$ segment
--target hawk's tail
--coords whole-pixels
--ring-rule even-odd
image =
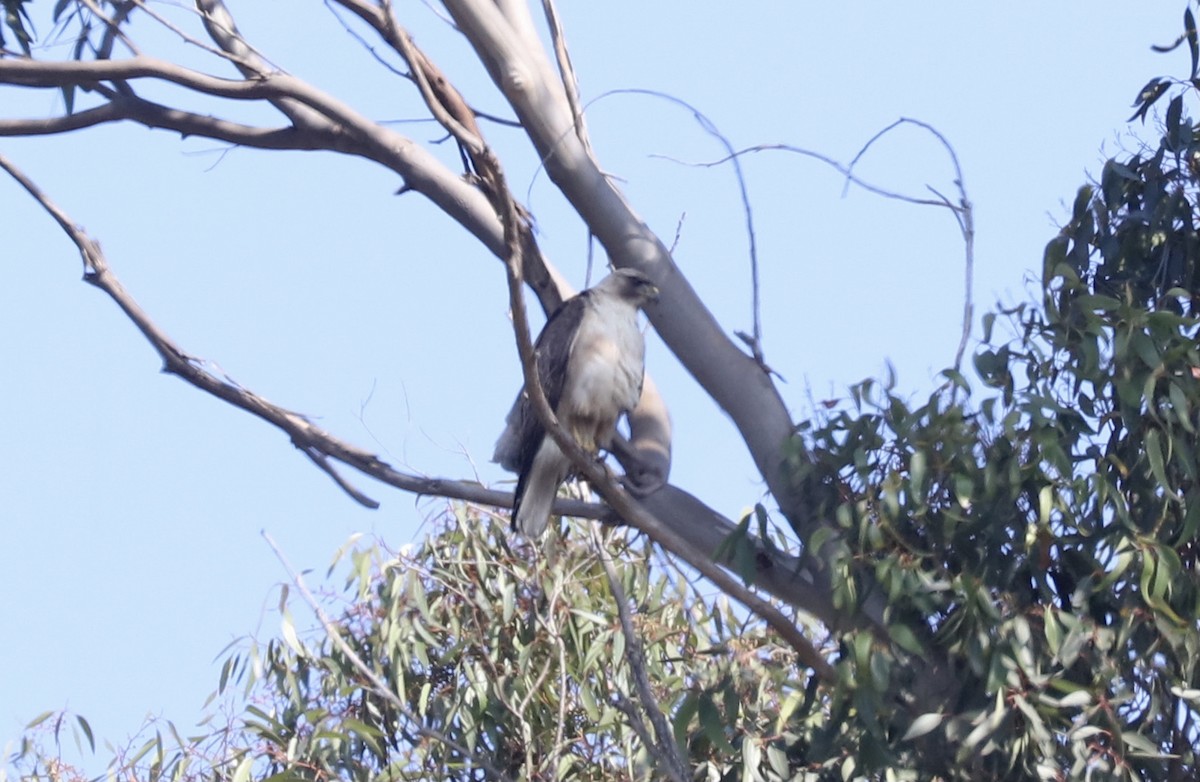
[[[540,536],[548,525],[552,506],[560,485],[566,478],[571,464],[550,436],[545,436],[528,469],[520,474],[516,489],[512,519],[512,528],[532,540]]]

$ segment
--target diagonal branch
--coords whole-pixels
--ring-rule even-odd
[[[565,95],[573,114],[575,132],[586,149],[591,150],[578,89],[578,81],[570,55],[565,36],[554,0],[543,0],[543,9],[552,40]]]
[[[618,614],[620,626],[625,637],[626,658],[632,672],[638,698],[654,729],[654,742],[647,741],[648,736],[640,735],[648,750],[653,748],[671,782],[686,782],[689,776],[685,762],[680,756],[672,733],[650,683],[641,639],[634,626],[627,599],[602,536],[593,525],[591,532],[591,539],[606,576]],[[640,726],[640,721],[630,707],[631,725]]]
[[[162,359],[165,371],[206,392],[273,425],[287,434],[295,446],[311,459],[357,501],[368,507],[377,507],[378,503],[350,485],[329,462],[333,459],[389,485],[418,495],[446,497],[500,507],[511,506],[512,493],[492,490],[472,482],[415,476],[398,471],[374,454],[340,440],[312,423],[307,417],[276,405],[226,377],[210,371],[208,363],[184,351],[150,318],[112,272],[100,246],[42,191],[4,156],[0,154],[0,167],[16,180],[55,220],[80,251],[84,266],[84,279],[109,295],[139,330]],[[580,517],[601,519],[611,516],[611,511],[603,506],[571,500],[559,500],[555,507],[564,513]]]

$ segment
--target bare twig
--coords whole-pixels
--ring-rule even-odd
[[[542,0],[543,9],[550,32],[565,94],[573,115],[575,135],[589,152],[591,148],[584,119],[584,112],[579,98],[578,79],[574,70],[564,32],[560,22],[554,0]]]
[[[316,616],[330,641],[342,652],[368,684],[371,691],[397,709],[412,725],[414,730],[425,738],[441,743],[460,755],[462,759],[483,771],[492,779],[506,781],[511,778],[486,760],[475,755],[472,751],[441,732],[426,725],[419,717],[355,651],[343,637],[341,629],[332,621],[307,587],[302,577],[293,567],[270,535],[263,530],[262,535],[272,550],[306,603]]]
[[[973,298],[974,242],[975,233],[973,215],[973,206],[967,196],[961,166],[955,150],[943,134],[930,124],[916,119],[902,117],[875,134],[857,153],[847,168],[846,173],[848,189],[854,167],[874,143],[893,130],[903,125],[910,124],[925,130],[939,141],[950,157],[955,173],[954,183],[958,190],[959,198],[958,204],[954,204],[945,196],[931,186],[926,187],[939,199],[934,202],[925,201],[909,198],[910,202],[944,206],[951,211],[958,223],[964,242],[964,299],[961,335],[953,366],[956,371],[960,371],[973,323]]]
[[[973,206],[967,196],[960,164],[953,148],[942,134],[930,125],[918,120],[902,118],[875,134],[854,157],[849,165],[821,153],[788,144],[772,144],[756,145],[735,151],[717,160],[698,162],[683,161],[663,155],[655,156],[685,165],[707,167],[733,162],[745,154],[773,151],[783,151],[815,159],[835,169],[845,177],[847,189],[851,183],[879,196],[916,205],[939,207],[949,210],[958,224],[964,243],[964,300],[961,337],[955,354],[954,369],[959,371],[968,344],[973,321],[974,229]],[[955,184],[960,194],[956,204],[932,187],[927,188],[937,198],[923,198],[902,193],[878,186],[862,179],[854,173],[854,167],[864,154],[881,136],[903,124],[912,124],[927,130],[937,138],[950,155],[955,171]]]

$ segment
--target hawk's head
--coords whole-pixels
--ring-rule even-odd
[[[617,269],[596,285],[596,289],[621,298],[638,307],[657,300],[659,291],[647,275],[637,269]]]

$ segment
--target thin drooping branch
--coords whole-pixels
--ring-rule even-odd
[[[768,369],[762,347],[760,276],[757,248],[757,239],[752,208],[745,176],[732,142],[723,134],[712,120],[690,103],[677,97],[661,91],[637,88],[624,88],[605,92],[590,101],[589,105],[613,95],[644,95],[667,101],[687,110],[704,131],[715,139],[723,147],[732,166],[739,191],[746,230],[751,281],[752,313],[752,332],[748,335],[741,331],[734,332],[751,350],[756,360],[764,370]]]
[[[506,782],[512,779],[487,760],[476,755],[471,750],[440,731],[430,727],[401,699],[382,677],[371,668],[343,637],[341,629],[334,623],[307,587],[302,577],[293,567],[270,535],[263,531],[263,536],[306,603],[321,624],[327,637],[350,662],[353,667],[365,681],[370,691],[391,705],[408,720],[414,730],[423,737],[437,742],[458,753],[462,760],[479,768],[490,778]]]
[[[680,756],[671,730],[649,680],[641,637],[634,626],[627,598],[621,584],[604,541],[594,525],[591,530],[591,540],[605,573],[617,611],[622,632],[625,637],[626,659],[632,672],[636,691],[644,712],[654,728],[654,741],[646,745],[648,750],[653,748],[660,765],[673,782],[687,782],[690,776],[685,762]],[[643,742],[649,737],[642,736]]]
[[[973,323],[974,240],[975,235],[973,206],[966,194],[963,172],[955,149],[941,132],[931,125],[921,120],[901,117],[878,132],[861,148],[847,168],[846,173],[848,186],[852,176],[853,168],[874,143],[893,130],[903,125],[910,124],[927,131],[936,138],[946,151],[952,163],[955,174],[954,182],[959,196],[957,205],[930,185],[926,187],[939,199],[935,202],[923,201],[907,197],[910,202],[944,206],[953,214],[959,226],[964,241],[964,299],[961,335],[953,366],[959,372],[969,339]]]
[[[355,488],[335,470],[330,460],[335,460],[387,484],[418,495],[446,497],[499,507],[511,506],[512,493],[492,490],[473,482],[416,476],[396,470],[376,455],[340,440],[312,423],[307,417],[274,404],[225,376],[210,371],[208,363],[183,350],[146,314],[112,271],[100,246],[22,172],[0,154],[0,167],[16,180],[55,220],[79,250],[84,264],[84,280],[107,293],[135,325],[162,359],[165,371],[206,392],[275,426],[287,434],[295,446],[326,472],[355,500],[368,507],[376,508],[379,504]],[[605,519],[612,517],[612,511],[603,505],[561,499],[556,502],[556,511],[583,518]]]

